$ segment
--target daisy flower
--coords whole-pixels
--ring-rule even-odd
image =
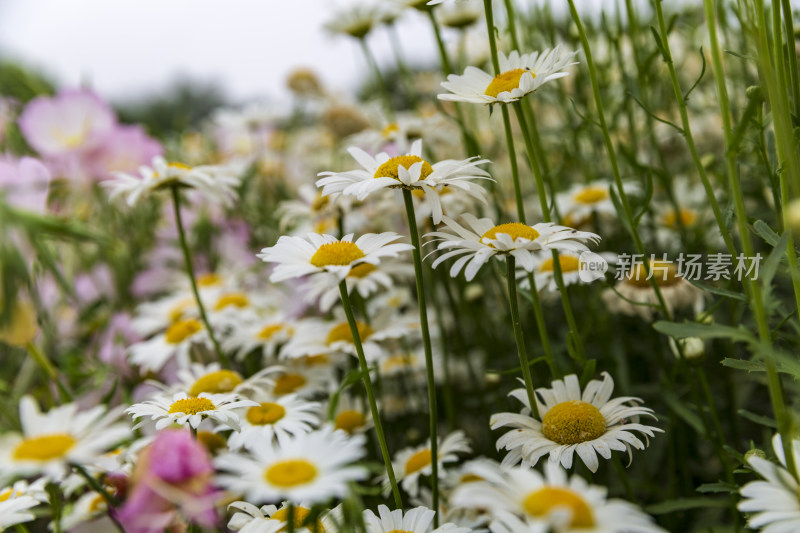
[[[268,367],[260,370],[250,377],[245,379],[237,371],[223,369],[219,363],[212,363],[208,365],[193,363],[187,369],[178,369],[177,374],[180,381],[168,389],[172,393],[184,392],[190,397],[196,397],[203,393],[214,394],[235,393],[241,396],[249,396],[253,394],[257,394],[274,386],[274,379],[269,375],[281,371],[276,367]]]
[[[796,475],[786,470],[786,459],[780,434],[776,434],[772,442],[774,451],[781,465],[777,465],[765,459],[755,456],[749,458],[748,463],[764,480],[749,482],[741,488],[742,501],[737,505],[740,511],[750,513],[747,524],[750,529],[759,529],[766,533],[787,533],[800,530],[800,502],[797,497],[800,490]],[[800,462],[800,441],[792,440],[792,449],[796,469]]]
[[[395,16],[389,8],[389,6],[374,4],[363,4],[361,5],[353,6],[336,13],[332,19],[325,24],[325,28],[334,33],[346,35],[359,39],[363,39],[375,27],[383,23],[389,17]]]
[[[576,284],[588,284],[604,278],[606,273],[599,270],[581,270],[581,266],[586,260],[597,261],[603,261],[607,263],[616,257],[608,254],[595,254],[590,252],[581,254],[573,252],[560,252],[558,258],[565,286]],[[557,291],[558,287],[555,278],[554,266],[555,262],[551,253],[542,252],[534,257],[535,266],[533,270],[536,286],[540,291]],[[518,269],[517,278],[521,286],[526,289],[530,287],[527,273]],[[589,257],[582,255],[586,253]]]
[[[509,394],[525,405],[522,414],[512,413],[497,413],[490,418],[491,429],[509,427],[514,429],[498,439],[496,448],[509,450],[502,462],[503,467],[513,466],[521,462],[524,467],[535,465],[542,456],[549,455],[550,463],[559,463],[567,469],[572,467],[575,453],[592,472],[596,472],[599,465],[598,454],[605,459],[610,459],[612,450],[630,452],[631,446],[641,450],[647,446],[634,433],[639,433],[649,438],[662,429],[638,423],[639,416],[654,416],[652,410],[638,405],[643,400],[633,397],[622,397],[611,399],[614,384],[610,374],[603,372],[603,380],[591,380],[582,392],[576,375],[568,375],[562,380],[553,380],[551,389],[543,388],[535,389],[535,400],[542,421],[531,418],[527,394],[524,388],[516,389]]]
[[[271,395],[277,397],[292,394],[307,398],[320,394],[332,392],[331,389],[335,390],[337,384],[328,355],[314,355],[288,360],[280,366],[281,371],[274,377],[274,384],[270,391]]]
[[[135,419],[147,417],[156,422],[155,429],[160,430],[172,424],[177,424],[183,426],[188,425],[196,429],[205,418],[211,419],[236,431],[240,430],[240,421],[236,412],[236,408],[255,406],[259,404],[250,400],[242,400],[237,394],[214,394],[202,393],[196,397],[191,397],[184,393],[178,393],[171,396],[159,395],[150,400],[132,405],[125,411]]]
[[[217,483],[233,492],[246,495],[248,500],[257,502],[274,501],[284,498],[294,501],[324,502],[331,498],[345,496],[348,491],[348,483],[366,478],[368,472],[364,467],[354,464],[366,455],[364,435],[351,436],[328,425],[316,431],[291,437],[279,436],[278,441],[251,449],[252,457],[236,454],[228,454],[218,457],[215,462],[218,468],[229,473],[218,476]]]
[[[5,433],[0,440],[0,476],[6,477],[44,474],[58,480],[63,479],[70,463],[86,465],[92,463],[113,445],[131,436],[131,432],[126,423],[116,423],[121,414],[121,410],[115,409],[108,411],[100,405],[79,413],[77,404],[72,403],[56,407],[45,413],[41,412],[35,400],[29,396],[25,396],[20,400],[19,409],[22,433]]]
[[[240,501],[232,503],[228,507],[237,511],[228,523],[228,528],[246,533],[268,533],[281,531],[285,532],[288,524],[289,508],[285,502],[280,509],[274,505],[265,505],[260,508],[246,502]],[[299,505],[294,505],[294,532],[299,533],[337,533],[340,529],[339,524],[343,523],[343,518],[340,505],[320,514],[316,522],[310,522],[311,509],[312,505],[302,501]]]
[[[425,235],[435,241],[439,241],[437,249],[445,252],[433,261],[433,269],[450,258],[461,256],[453,263],[449,274],[454,277],[464,268],[466,280],[471,281],[483,265],[492,257],[510,255],[515,257],[520,267],[531,273],[535,266],[534,256],[537,251],[554,249],[580,253],[588,249],[584,242],[598,242],[600,237],[594,233],[584,232],[551,223],[541,223],[531,226],[516,222],[496,225],[488,218],[479,219],[470,214],[463,214],[462,219],[467,223],[466,227],[445,216],[443,220],[450,232],[437,231]]]
[[[566,67],[577,64],[573,59],[577,52],[563,52],[558,46],[553,49],[546,49],[541,53],[537,52],[521,55],[516,51],[512,51],[508,57],[500,51],[499,58],[501,73],[495,77],[476,67],[468,66],[463,75],[450,75],[441,85],[450,92],[437,95],[440,100],[457,101],[480,104],[508,103],[516,101],[535,91],[546,82],[567,76]]]
[[[400,252],[414,249],[410,244],[394,243],[401,235],[391,232],[386,232],[379,234],[365,234],[353,242],[353,234],[349,234],[338,240],[334,236],[309,233],[302,237],[281,236],[276,245],[263,249],[257,256],[267,263],[277,263],[269,280],[275,282],[322,272],[332,274],[340,282],[356,267],[363,264],[378,265],[382,257],[397,257]]]
[[[453,495],[452,500],[455,505],[490,509],[497,519],[491,526],[492,532],[528,533],[532,531],[551,531],[558,533],[666,533],[651,518],[629,502],[616,499],[607,499],[607,490],[603,487],[590,485],[578,476],[569,477],[557,464],[547,464],[544,476],[532,469],[517,467],[503,473],[487,470],[485,474],[487,480],[462,486]]]
[[[579,226],[587,222],[595,213],[601,217],[617,217],[617,211],[612,199],[611,192],[615,185],[607,180],[598,180],[593,182],[575,184],[565,191],[560,192],[556,194],[556,204],[565,221],[569,220],[572,225]],[[633,183],[627,183],[622,186],[628,195],[639,193],[639,187]]]
[[[429,443],[420,446],[406,448],[398,452],[393,463],[396,476],[402,487],[409,495],[416,496],[419,491],[419,479],[421,475],[431,476],[432,470],[432,454]],[[438,472],[440,479],[444,479],[447,474],[444,464],[459,461],[458,454],[471,453],[471,447],[463,432],[459,430],[452,433],[443,439],[439,439],[438,450]]]
[[[156,372],[162,369],[169,360],[175,358],[181,368],[189,367],[190,361],[189,352],[194,344],[204,344],[208,349],[212,348],[208,334],[202,322],[195,318],[183,318],[173,323],[164,331],[145,341],[129,345],[127,352],[131,363],[140,366],[143,370]]]
[[[367,533],[470,533],[472,529],[458,526],[451,523],[444,524],[434,530],[432,524],[435,513],[433,510],[423,507],[418,507],[406,512],[400,509],[392,511],[385,505],[378,505],[378,516],[370,510],[365,510],[363,514]]]
[[[443,215],[440,196],[445,187],[452,187],[462,191],[485,203],[484,189],[470,181],[474,179],[491,179],[486,171],[477,167],[490,161],[475,157],[464,160],[445,160],[432,164],[422,158],[422,141],[418,139],[412,143],[409,154],[392,157],[384,151],[373,157],[357,147],[352,147],[347,150],[351,155],[363,168],[344,172],[323,172],[318,175],[323,177],[316,182],[317,186],[322,188],[322,195],[326,196],[337,193],[363,200],[372,193],[389,188],[422,191],[429,206],[435,223],[439,224]]]
[[[296,329],[280,315],[276,315],[271,317],[249,321],[245,321],[231,324],[231,329],[229,334],[222,342],[223,349],[234,354],[235,359],[242,360],[253,351],[259,349],[264,357],[270,359],[275,357],[280,347],[292,338]]]
[[[113,200],[118,197],[125,197],[127,205],[133,206],[144,196],[159,190],[163,190],[173,186],[184,187],[196,190],[209,200],[220,202],[227,205],[231,205],[237,196],[235,189],[239,184],[239,178],[222,167],[210,166],[191,167],[182,163],[174,162],[168,162],[163,158],[159,156],[153,159],[150,167],[144,166],[140,167],[138,177],[121,172],[112,172],[114,179],[106,180],[101,184],[109,190],[109,198]]]
[[[308,433],[321,423],[317,414],[320,407],[318,403],[304,401],[293,394],[289,394],[266,401],[261,401],[247,409],[241,417],[241,431],[232,434],[228,440],[228,445],[231,450],[237,450],[244,447],[250,450],[268,443],[281,436],[286,437]]]
[[[366,403],[363,399],[347,393],[343,393],[338,398],[335,409],[333,413],[333,424],[336,429],[344,431],[349,434],[363,433],[372,428],[374,424],[369,406]]]
[[[12,493],[0,502],[0,529],[4,530],[14,525],[32,521],[37,517],[33,513],[29,511],[32,508],[38,506],[41,502],[31,496],[22,494]]]

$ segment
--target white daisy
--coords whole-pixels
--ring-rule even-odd
[[[592,486],[578,476],[569,477],[558,465],[547,463],[544,476],[535,470],[522,467],[517,467],[502,473],[488,469],[485,473],[486,481],[467,484],[457,489],[452,498],[455,505],[489,509],[498,519],[490,525],[493,532],[528,533],[532,531],[552,531],[556,533],[666,533],[651,518],[629,502],[616,499],[607,499],[606,487]]]
[[[257,502],[274,501],[284,498],[294,501],[323,502],[331,498],[345,496],[348,491],[348,483],[366,478],[368,472],[364,467],[354,464],[364,457],[366,439],[363,435],[350,436],[329,426],[325,426],[317,431],[292,437],[279,437],[278,442],[260,446],[252,450],[252,457],[229,453],[214,460],[217,468],[229,473],[217,477],[218,484],[235,493],[246,495],[248,500]]]
[[[39,505],[40,501],[28,495],[12,493],[6,499],[0,500],[0,529],[4,530],[14,525],[32,521],[36,518],[33,513],[28,510]]]
[[[137,305],[134,317],[131,321],[131,327],[138,336],[148,337],[160,331],[164,331],[172,324],[182,319],[199,317],[195,297],[189,291],[180,291],[154,301],[143,302]]]
[[[196,397],[203,393],[214,394],[235,393],[241,396],[249,397],[267,390],[274,386],[274,379],[271,375],[280,372],[280,367],[268,367],[260,370],[245,380],[237,371],[223,369],[219,363],[212,363],[207,365],[193,363],[187,368],[177,370],[179,382],[169,387],[168,392],[173,393],[184,392],[190,397]]]
[[[126,423],[116,423],[122,413],[121,409],[106,410],[105,406],[97,406],[79,413],[77,405],[73,403],[56,407],[45,413],[41,412],[35,400],[28,395],[20,400],[19,410],[23,433],[5,433],[0,440],[0,477],[24,475],[44,474],[58,480],[63,479],[70,463],[85,465],[92,463],[109,448],[132,435]]]
[[[590,219],[593,214],[603,217],[617,217],[617,212],[610,191],[616,186],[612,183],[604,180],[598,180],[590,183],[576,183],[566,190],[556,194],[556,202],[558,209],[565,221],[570,220],[574,225],[579,225]],[[634,183],[626,183],[623,187],[627,195],[639,193],[639,187]]]
[[[231,324],[231,329],[228,336],[221,342],[224,350],[234,353],[234,357],[239,360],[243,360],[246,356],[254,350],[259,348],[264,358],[273,359],[282,345],[292,338],[295,332],[295,328],[292,323],[287,321],[283,315],[274,315],[269,317],[256,319],[252,321],[249,320]]]
[[[244,447],[250,450],[270,442],[279,437],[286,437],[311,432],[320,422],[318,412],[320,407],[318,403],[304,401],[293,394],[289,394],[266,401],[259,401],[257,405],[251,406],[240,416],[241,429],[230,436],[228,440],[228,445],[231,450],[237,450]]]
[[[244,400],[235,394],[214,394],[202,393],[196,397],[191,397],[184,393],[178,393],[171,396],[159,395],[150,400],[132,405],[125,411],[135,419],[147,417],[156,422],[155,426],[156,430],[160,430],[172,424],[188,425],[197,430],[201,422],[208,418],[220,423],[236,431],[240,430],[240,422],[236,410],[241,407],[255,406],[259,404],[250,400]]]
[[[432,525],[435,514],[433,510],[423,507],[418,507],[406,512],[400,509],[392,511],[385,505],[378,505],[378,516],[370,510],[365,510],[363,514],[367,533],[470,533],[471,529],[457,526],[451,523],[444,524],[434,530]]]
[[[173,162],[168,163],[165,159],[159,156],[153,159],[150,167],[144,166],[140,167],[138,177],[121,172],[111,172],[116,178],[102,182],[103,186],[109,189],[109,198],[112,200],[120,196],[126,197],[126,203],[130,206],[134,206],[143,195],[174,186],[191,188],[197,191],[210,200],[221,202],[228,205],[232,204],[237,195],[235,189],[239,184],[239,177],[223,167],[205,166],[191,167],[181,163]]]
[[[246,533],[271,533],[280,531],[285,532],[287,528],[289,516],[289,506],[285,503],[279,508],[274,505],[265,505],[260,508],[246,502],[241,501],[232,503],[228,507],[237,511],[228,523],[228,528]],[[306,502],[302,502],[294,506],[293,515],[294,529],[295,533],[336,533],[340,531],[339,524],[343,523],[341,505],[321,513],[315,522],[310,522],[311,509],[312,505]]]
[[[529,272],[535,267],[534,252],[550,249],[578,252],[588,250],[584,242],[596,242],[601,238],[595,234],[549,223],[541,223],[531,226],[515,222],[497,225],[487,218],[479,219],[470,214],[465,214],[461,217],[469,227],[464,227],[448,217],[444,217],[444,223],[451,232],[433,232],[425,235],[435,241],[440,241],[437,246],[438,250],[446,251],[433,262],[433,268],[453,257],[461,256],[451,266],[450,275],[456,277],[463,267],[467,281],[472,280],[482,266],[493,256],[502,257],[509,254],[515,257],[520,267]]]
[[[740,511],[750,513],[747,524],[750,529],[758,529],[765,533],[788,533],[800,531],[800,501],[798,495],[800,488],[797,479],[797,467],[800,463],[800,441],[792,440],[792,451],[794,458],[796,471],[794,475],[786,469],[786,459],[780,434],[776,434],[772,442],[774,451],[782,467],[755,455],[749,458],[747,463],[765,480],[749,482],[741,488],[742,501],[737,505]]]
[[[429,443],[420,446],[405,448],[397,453],[393,462],[395,474],[403,489],[411,496],[417,496],[419,489],[419,479],[421,475],[431,476],[432,472],[432,453]],[[463,432],[459,430],[453,432],[443,439],[438,439],[438,475],[441,481],[448,474],[444,464],[459,461],[458,454],[471,453],[471,447]],[[384,484],[385,493],[389,485]]]
[[[372,417],[370,408],[363,399],[354,395],[346,393],[342,393],[338,397],[335,409],[332,414],[332,423],[336,429],[344,431],[349,434],[364,433],[373,427],[374,423]]]
[[[267,263],[277,263],[269,280],[275,282],[322,272],[333,274],[337,279],[336,284],[346,277],[352,269],[362,264],[378,265],[382,257],[396,257],[401,252],[413,249],[412,245],[401,243],[392,243],[403,236],[392,232],[386,232],[379,234],[364,234],[354,242],[352,233],[339,240],[332,236],[309,233],[303,237],[281,236],[275,246],[264,248],[257,256]]]
[[[413,141],[409,154],[392,157],[384,151],[373,157],[359,148],[352,147],[347,150],[363,168],[339,173],[325,172],[319,174],[322,178],[317,181],[317,186],[322,188],[323,196],[339,193],[363,200],[372,193],[389,188],[398,188],[422,191],[429,206],[435,223],[439,223],[443,215],[441,203],[439,196],[446,187],[457,188],[485,203],[484,189],[470,181],[476,179],[491,179],[486,171],[476,166],[490,162],[476,157],[465,160],[445,160],[432,164],[422,158],[422,140]]]
[[[387,18],[396,16],[394,6],[383,4],[363,4],[352,6],[335,13],[334,17],[325,24],[325,28],[334,33],[346,35],[359,39],[363,38],[375,27],[383,23]]]
[[[451,93],[438,94],[438,99],[483,104],[507,103],[516,101],[528,94],[534,92],[546,82],[567,76],[565,68],[576,63],[573,59],[577,52],[562,52],[558,45],[553,49],[546,49],[541,54],[537,52],[521,55],[516,51],[512,51],[508,57],[500,51],[499,58],[501,75],[493,76],[476,67],[468,66],[463,75],[450,75],[441,85]]]
[[[127,352],[131,363],[139,366],[144,371],[160,371],[170,359],[175,358],[181,368],[187,368],[190,364],[189,352],[194,344],[202,344],[211,350],[212,346],[207,331],[201,321],[195,318],[182,318],[172,324],[162,333],[156,335],[150,339],[129,346]]]
[[[567,251],[559,253],[558,258],[565,287],[575,284],[588,284],[604,278],[606,273],[600,271],[580,270],[585,259],[581,254]],[[558,288],[555,277],[553,256],[551,252],[543,252],[534,256],[535,266],[533,270],[536,287],[541,291],[557,292]],[[528,289],[530,285],[527,272],[518,269],[517,278],[523,288]],[[597,258],[608,262],[617,256],[606,254],[591,254],[592,259]]]
[[[655,418],[652,410],[638,405],[642,401],[634,397],[623,397],[611,399],[614,384],[610,375],[604,371],[602,380],[591,380],[581,392],[577,375],[568,375],[562,380],[553,380],[551,389],[543,388],[536,389],[535,398],[541,421],[531,417],[529,401],[524,388],[516,389],[509,394],[525,405],[522,414],[512,413],[496,413],[490,419],[491,428],[510,427],[514,429],[498,439],[496,448],[509,450],[502,462],[503,467],[513,466],[521,462],[524,467],[535,465],[542,456],[549,454],[549,462],[560,464],[567,469],[572,467],[574,454],[578,455],[583,462],[592,472],[596,472],[599,465],[598,454],[605,459],[610,459],[613,450],[630,452],[631,446],[643,450],[647,445],[634,434],[638,433],[651,438],[662,429],[638,423],[639,416],[649,416]]]

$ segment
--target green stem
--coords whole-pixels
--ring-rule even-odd
[[[58,389],[63,401],[72,401],[72,395],[70,392],[62,382],[57,371],[47,357],[32,341],[26,344],[27,350],[36,363],[41,367],[49,379],[55,384]]]
[[[519,311],[516,281],[516,274],[515,259],[513,255],[506,255],[508,297],[510,306],[512,325],[514,333],[517,350],[532,416],[538,419],[539,415],[535,397],[534,389],[529,362],[526,350]]]
[[[387,28],[389,34],[391,46],[393,51],[398,68],[402,75],[407,93],[409,105],[412,109],[416,107],[418,99],[414,85],[414,81],[413,76],[403,56],[403,52],[401,42],[398,36],[396,25],[392,23]]]
[[[205,308],[200,296],[196,281],[191,253],[188,246],[182,221],[180,207],[180,194],[177,186],[171,187],[176,225],[178,230],[180,243],[183,253],[188,275],[197,306],[202,320],[205,326],[216,353],[223,367],[230,368],[230,363],[227,357],[222,350],[217,340],[213,329],[207,316]]]
[[[120,504],[119,500],[112,495],[92,476],[87,472],[83,466],[76,464],[72,464],[72,467],[78,472],[80,476],[84,478],[92,489],[103,497],[108,507],[108,515],[110,519],[121,532],[126,533],[123,527],[114,516],[112,510]]]
[[[413,247],[413,256],[415,271],[416,286],[422,337],[425,355],[429,410],[430,447],[432,460],[431,462],[432,508],[436,513],[434,517],[434,528],[438,527],[439,494],[438,485],[438,433],[436,387],[433,364],[432,350],[428,323],[424,282],[422,267],[420,238],[416,222],[416,218],[411,191],[404,188],[403,194],[410,236]]]
[[[402,508],[402,501],[390,456],[371,380],[369,366],[365,357],[357,324],[347,289],[346,281],[342,280],[339,285],[340,294],[344,311],[348,321],[360,366],[364,386],[366,393],[387,474],[397,508]]]

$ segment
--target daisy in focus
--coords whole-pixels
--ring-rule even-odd
[[[542,456],[549,455],[549,463],[560,463],[566,470],[572,467],[575,453],[592,472],[596,472],[599,466],[598,456],[611,460],[612,450],[630,452],[632,447],[642,450],[646,447],[647,438],[664,430],[639,423],[639,416],[654,417],[652,409],[637,405],[643,401],[633,397],[610,398],[615,384],[608,373],[603,373],[603,380],[591,380],[581,392],[577,375],[573,374],[552,382],[552,389],[537,388],[535,398],[541,420],[532,418],[526,390],[522,387],[509,393],[526,407],[520,413],[498,413],[493,415],[490,422],[492,430],[507,426],[513,429],[498,439],[496,448],[508,451],[501,464],[506,468],[522,463],[523,467],[534,466]],[[635,434],[645,435],[645,443]]]
[[[463,268],[467,281],[472,280],[480,269],[491,257],[498,256],[512,255],[523,269],[531,273],[535,266],[535,253],[544,250],[555,250],[579,253],[588,249],[585,243],[596,243],[601,238],[594,233],[584,232],[551,223],[541,223],[531,226],[516,222],[496,225],[488,218],[479,219],[472,214],[462,215],[466,227],[447,217],[443,218],[449,232],[437,231],[425,235],[433,241],[439,241],[437,249],[444,252],[432,263],[433,269],[450,258],[459,257],[450,268],[450,276],[455,277]]]
[[[274,501],[284,498],[294,501],[307,501],[311,503],[322,503],[333,497],[342,497],[348,493],[348,483],[364,479],[368,472],[364,467],[353,464],[364,457],[366,439],[361,435],[351,436],[328,425],[316,431],[292,437],[279,437],[278,442],[260,446],[251,451],[252,455],[228,454],[216,458],[216,467],[228,473],[217,476],[218,484],[234,492],[245,495],[249,501],[260,502]]]
[[[125,411],[135,419],[147,417],[156,422],[155,429],[160,430],[173,424],[184,426],[189,425],[196,430],[204,419],[211,419],[235,431],[240,431],[240,421],[236,409],[243,407],[249,407],[258,405],[255,401],[241,399],[237,394],[214,394],[202,393],[196,397],[191,397],[184,393],[178,393],[171,396],[159,395],[150,400],[135,404]]]
[[[540,53],[521,54],[513,50],[507,57],[503,52],[499,52],[500,74],[493,76],[476,67],[468,66],[463,75],[450,74],[441,86],[451,92],[437,95],[442,100],[482,104],[510,103],[514,102],[535,91],[547,82],[567,76],[566,67],[577,64],[573,59],[577,52],[563,52],[558,45],[553,49],[547,49]]]
[[[433,510],[423,507],[418,507],[406,512],[399,509],[391,511],[386,505],[379,505],[377,515],[370,510],[365,510],[363,514],[367,533],[471,533],[471,528],[459,527],[451,523],[444,524],[433,530],[433,519],[435,514]]]
[[[780,462],[780,466],[755,455],[748,459],[748,463],[764,480],[749,482],[741,488],[742,501],[738,504],[739,511],[750,513],[747,523],[748,527],[768,533],[794,532],[800,530],[800,501],[798,495],[800,488],[797,479],[798,472],[792,473],[787,470],[785,454],[780,434],[776,434],[772,441],[774,452]],[[795,469],[800,463],[800,441],[792,440]]]
[[[379,153],[374,158],[359,148],[352,147],[347,150],[363,168],[344,172],[325,172],[318,174],[323,177],[317,181],[317,186],[322,188],[322,195],[326,196],[337,193],[363,200],[372,193],[389,188],[423,191],[435,223],[439,224],[443,215],[441,201],[439,197],[446,186],[456,188],[485,203],[483,188],[470,181],[476,179],[491,179],[486,171],[477,167],[490,161],[475,157],[464,160],[444,160],[432,164],[422,158],[422,140],[414,141],[408,154],[392,157],[385,152]]]
[[[397,453],[393,462],[395,474],[403,489],[411,496],[416,496],[419,492],[419,480],[421,475],[430,476],[432,472],[432,454],[429,442],[420,446],[405,448]],[[445,464],[457,462],[460,454],[470,453],[472,451],[469,442],[461,430],[452,433],[438,442],[438,473],[440,480],[445,479],[447,474]],[[388,484],[384,485],[384,492],[387,492]]]
[[[291,394],[268,400],[260,401],[255,405],[248,407],[240,418],[241,429],[230,436],[227,444],[232,451],[244,448],[251,450],[272,442],[278,437],[285,438],[310,432],[321,423],[317,414],[320,406],[317,402],[307,402]]]

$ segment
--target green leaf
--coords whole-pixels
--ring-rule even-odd
[[[739,415],[746,419],[761,425],[775,429],[777,429],[777,423],[771,418],[760,415],[755,414],[743,409],[737,411]]]
[[[775,232],[768,224],[761,220],[757,220],[753,225],[756,234],[769,244],[774,247],[776,246],[780,239],[780,235]]]
[[[724,366],[731,368],[748,372],[764,372],[765,368],[762,362],[739,359],[726,358],[720,363]]]
[[[698,337],[703,339],[726,338],[734,342],[744,342],[751,343],[756,341],[750,332],[741,326],[735,328],[714,323],[710,324],[704,324],[692,322],[676,323],[677,322],[659,321],[652,326],[659,332],[677,338]]]
[[[706,493],[729,493],[733,494],[738,493],[739,489],[737,485],[732,484],[723,482],[717,482],[715,483],[710,483],[704,484],[700,486],[696,489],[697,492],[705,494]]]
[[[693,285],[709,293],[742,301],[747,301],[747,296],[746,294],[716,287],[696,280],[687,280]]]
[[[651,505],[645,508],[648,513],[657,515],[702,508],[717,508],[729,506],[730,502],[728,499],[721,499],[706,497],[697,497],[695,498],[687,498],[677,499],[657,504]]]

